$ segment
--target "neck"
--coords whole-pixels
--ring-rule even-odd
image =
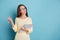
[[[26,18],[28,16],[25,15],[23,15],[19,18]]]
[[[22,15],[21,17],[26,17],[26,15]]]

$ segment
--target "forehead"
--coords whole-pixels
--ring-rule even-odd
[[[20,6],[20,9],[26,8],[24,6]]]

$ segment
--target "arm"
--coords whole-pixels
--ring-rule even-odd
[[[13,29],[16,33],[17,31],[17,19],[15,19],[15,25],[13,21],[9,16],[8,19],[8,20],[12,26]]]
[[[33,26],[29,27],[31,28],[25,28],[26,33],[30,34],[31,33],[33,32]]]
[[[24,25],[26,26],[22,29],[25,31],[27,31],[25,32],[29,34],[34,31],[33,30],[32,20],[31,17],[28,21],[27,19],[27,25]]]
[[[12,21],[11,25],[12,23],[12,28],[16,33],[18,31],[17,22],[17,17],[15,20],[15,25]]]

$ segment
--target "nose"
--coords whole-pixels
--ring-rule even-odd
[[[19,11],[22,13],[23,11],[24,10]]]

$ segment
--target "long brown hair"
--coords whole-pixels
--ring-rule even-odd
[[[27,7],[25,5],[21,4],[19,6],[18,4],[17,13],[17,17],[21,17],[22,13],[21,15],[21,12],[18,11],[20,11],[20,7],[23,6],[25,7],[26,11],[26,16],[28,17]],[[20,14],[19,15],[19,13],[20,13]]]

